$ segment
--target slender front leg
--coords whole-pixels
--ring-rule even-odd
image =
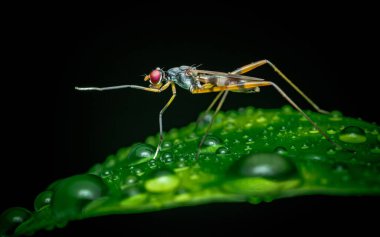
[[[172,95],[170,99],[167,103],[161,110],[159,114],[159,122],[160,134],[159,143],[156,149],[155,155],[154,155],[153,159],[156,159],[157,156],[159,151],[161,150],[161,146],[163,141],[163,131],[162,116],[165,111],[170,105],[173,101],[176,96],[176,88],[174,83],[172,82],[168,82],[171,83],[172,89]]]

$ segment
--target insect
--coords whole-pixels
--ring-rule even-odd
[[[268,60],[260,60],[239,68],[229,73],[205,70],[200,70],[195,66],[185,66],[175,67],[165,71],[160,68],[156,68],[143,78],[145,82],[149,80],[150,84],[148,88],[136,85],[125,85],[106,87],[75,87],[75,89],[83,91],[89,91],[91,90],[100,91],[130,88],[159,93],[164,91],[170,87],[172,91],[172,96],[166,104],[161,110],[159,114],[159,128],[160,138],[153,158],[155,159],[160,151],[163,140],[163,115],[164,113],[176,97],[176,85],[194,94],[217,92],[218,93],[215,98],[207,109],[206,114],[218,103],[207,128],[198,146],[196,158],[199,158],[200,150],[207,136],[215,118],[222,106],[229,92],[259,92],[261,87],[270,86],[274,87],[302,116],[306,118],[315,129],[333,145],[339,148],[344,149],[338,144],[333,141],[306,113],[278,86],[274,82],[255,77],[242,75],[261,66],[268,65],[283,79],[289,84],[318,112],[326,114],[330,112],[321,109],[307,96],[281,71],[272,63]]]

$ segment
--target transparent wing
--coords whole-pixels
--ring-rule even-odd
[[[196,75],[198,75],[201,79],[202,77],[207,78],[212,78],[213,75],[215,79],[216,78],[221,78],[221,77],[238,80],[255,81],[263,81],[264,79],[249,76],[233,74],[221,72],[205,70],[199,70],[193,69],[192,72]]]

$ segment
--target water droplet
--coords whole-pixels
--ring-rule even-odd
[[[292,113],[293,111],[292,107],[290,105],[286,105],[281,108],[281,109],[283,113],[288,114]]]
[[[199,137],[194,133],[192,133],[188,135],[185,139],[185,140],[189,142],[189,141],[193,141],[198,139]]]
[[[180,184],[180,180],[173,172],[166,170],[160,170],[151,174],[151,178],[146,181],[145,184],[145,189],[150,192],[157,193],[165,192],[169,192],[173,191],[178,188],[179,184]]]
[[[127,176],[125,179],[125,185],[128,186],[132,185],[136,183],[137,183],[138,179],[136,176]]]
[[[253,149],[249,146],[247,146],[243,149],[246,151],[251,151]]]
[[[333,155],[336,154],[336,150],[334,148],[330,148],[327,150],[327,154],[329,155]]]
[[[336,130],[332,128],[328,129],[326,132],[328,133],[326,134],[333,135],[331,134],[336,134]]]
[[[216,154],[219,155],[225,155],[230,153],[231,152],[227,149],[229,148],[224,147],[220,147],[216,150]]]
[[[253,144],[256,142],[252,139],[254,138],[248,137],[246,140],[246,144]]]
[[[34,203],[34,207],[36,211],[40,211],[43,208],[49,205],[50,205],[53,193],[52,191],[43,191],[36,197]]]
[[[172,142],[170,141],[163,141],[162,146],[163,151],[165,149],[170,149],[172,146]]]
[[[213,136],[207,136],[205,140],[204,139],[204,144],[202,145],[207,146],[215,146],[220,145],[220,141],[217,137]]]
[[[147,198],[147,195],[143,187],[139,185],[135,185],[133,186],[127,187],[122,190],[122,194],[123,193],[125,197],[123,201],[122,199],[120,202],[120,205],[124,207],[135,207],[140,205],[145,202],[146,202]]]
[[[274,130],[274,127],[273,126],[269,126],[267,129],[270,131]]]
[[[307,144],[303,144],[301,148],[302,149],[308,149],[309,147]]]
[[[152,159],[148,161],[148,166],[150,169],[154,169],[157,168],[157,161],[154,159]]]
[[[133,170],[135,175],[140,176],[141,176],[145,173],[143,169],[141,168],[136,168]]]
[[[155,149],[153,146],[146,144],[139,143],[132,146],[127,158],[128,164],[133,165],[139,164],[145,162],[149,160],[153,157],[155,150]]]
[[[160,159],[163,162],[167,164],[169,164],[173,162],[174,160],[173,154],[170,152],[167,152],[163,153]]]
[[[104,178],[102,179],[109,178],[112,176],[112,171],[108,170],[103,170],[100,175],[100,177]]]
[[[127,197],[131,197],[139,194],[144,193],[144,191],[143,187],[142,187],[138,185],[135,185],[127,187],[122,190],[123,194]]]
[[[287,179],[294,176],[297,172],[295,167],[293,163],[287,158],[280,156],[276,154],[255,154],[246,157],[237,161],[231,166],[229,171],[230,175],[240,177],[260,177],[268,179],[278,180],[282,180]]]
[[[380,154],[380,146],[378,145],[376,145],[372,147],[371,152],[376,154]]]
[[[90,174],[83,174],[70,177],[62,180],[56,185],[54,195],[51,204],[52,209],[54,214],[57,219],[69,219],[78,217],[81,213],[82,208],[92,201],[104,196],[108,193],[108,188],[100,177]]]
[[[316,134],[320,132],[315,128],[313,127],[310,131],[309,129],[309,133],[314,134]]]
[[[329,114],[330,116],[329,120],[334,121],[341,121],[342,119],[342,113],[338,111],[333,111]]]
[[[274,151],[275,152],[280,155],[283,155],[287,153],[287,149],[285,147],[279,146],[275,148]]]
[[[0,216],[0,236],[8,236],[13,235],[15,229],[22,223],[29,219],[32,215],[32,213],[28,210],[24,208],[20,207],[13,207],[4,211]]]
[[[267,119],[265,117],[261,116],[257,118],[256,121],[258,123],[263,123],[267,122]]]
[[[307,119],[303,116],[302,115],[299,119],[299,121],[307,121]]]
[[[248,129],[252,127],[253,125],[253,124],[249,122],[245,124],[244,127]]]
[[[363,143],[367,140],[364,130],[358,127],[354,126],[350,126],[345,128],[340,132],[339,139],[342,141],[349,143]]]
[[[336,163],[332,165],[332,169],[336,172],[340,173],[345,172],[348,170],[348,166],[346,164],[338,162],[339,163]]]

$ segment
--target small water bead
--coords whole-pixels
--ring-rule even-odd
[[[216,154],[219,155],[223,155],[230,154],[230,150],[229,152],[228,148],[224,147],[220,147],[216,150]]]
[[[332,169],[336,172],[340,173],[345,172],[347,172],[348,168],[348,166],[346,164],[339,162],[337,163],[336,163],[332,165]]]
[[[148,161],[148,166],[150,169],[154,169],[157,168],[157,161],[154,159],[152,159]]]
[[[110,178],[112,176],[113,172],[109,170],[103,170],[100,175],[100,177],[104,178],[102,179],[106,178]]]
[[[372,147],[371,152],[376,154],[380,154],[380,145],[376,145]]]
[[[251,151],[253,149],[249,146],[247,146],[243,149],[246,151]]]
[[[334,121],[341,121],[342,119],[342,113],[338,111],[333,111],[328,115],[330,115],[329,120]]]
[[[274,127],[273,126],[269,126],[266,128],[270,131],[274,130]]]
[[[132,146],[127,158],[129,164],[134,165],[139,164],[145,162],[149,160],[153,157],[155,150],[155,149],[153,146],[146,144],[139,143]]]
[[[37,195],[37,196],[34,201],[34,207],[36,211],[40,211],[43,208],[49,205],[50,205],[52,198],[53,192],[51,191],[44,191]]]
[[[267,122],[267,119],[263,116],[261,116],[257,118],[256,121],[258,123],[263,123]]]
[[[275,152],[280,155],[284,155],[287,154],[287,149],[285,147],[279,146],[275,148],[274,151]]]
[[[56,186],[51,205],[53,212],[56,218],[61,219],[69,219],[74,218],[81,213],[82,208],[92,201],[104,196],[108,194],[108,188],[100,177],[90,174],[85,174],[81,175],[76,175],[60,181]]]
[[[302,115],[299,119],[299,121],[309,121],[303,116]]]
[[[313,127],[310,131],[309,129],[309,133],[313,134],[317,134],[320,132],[315,128]]]
[[[244,127],[248,129],[252,127],[253,125],[253,124],[249,122],[245,124]]]
[[[155,193],[168,192],[174,191],[179,185],[180,184],[180,180],[177,175],[175,175],[172,171],[166,170],[160,170],[151,174],[151,176],[145,183],[145,188],[147,191]]]
[[[205,140],[204,141],[204,146],[215,146],[220,145],[220,141],[217,137],[213,136],[207,136]]]
[[[170,141],[163,141],[162,145],[162,149],[164,150],[172,148],[172,142]]]
[[[144,175],[145,171],[141,168],[135,168],[134,170],[134,174],[138,176],[140,176]]]
[[[185,141],[189,141],[187,142],[192,141],[199,139],[199,137],[194,133],[192,133],[188,135],[185,139]]]
[[[329,155],[333,155],[336,154],[336,150],[334,148],[330,148],[327,150],[327,154]]]
[[[165,152],[165,154],[164,152],[160,158],[161,161],[166,164],[170,164],[170,163],[174,162],[174,158],[172,153],[170,152]]]
[[[367,138],[363,129],[360,128],[355,126],[349,126],[345,128],[340,132],[339,139],[344,142],[351,143],[356,143],[354,144],[360,143],[364,143],[367,139]]]
[[[281,108],[281,109],[283,113],[288,114],[292,113],[293,111],[292,107],[290,105],[286,105]]]
[[[137,183],[138,182],[138,178],[135,176],[130,176],[132,175],[128,176],[125,178],[125,185],[129,186]]]
[[[301,148],[302,149],[308,149],[309,147],[307,144],[303,144]]]
[[[328,133],[326,134],[332,135],[337,133],[335,129],[331,128],[326,131]]]
[[[24,208],[20,207],[13,207],[4,211],[0,216],[0,236],[5,237],[11,235],[13,235],[15,229],[22,223],[29,219],[32,215],[32,213],[28,210]]]

